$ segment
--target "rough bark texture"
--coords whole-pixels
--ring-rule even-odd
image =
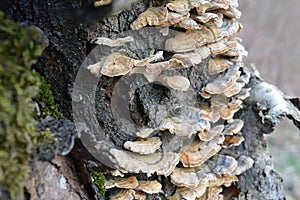
[[[95,24],[89,25],[65,20],[61,15],[64,9],[80,8],[80,1],[57,1],[13,0],[9,11],[10,17],[19,22],[25,22],[40,28],[49,39],[49,46],[44,50],[43,55],[35,67],[50,83],[60,110],[67,118],[72,119],[70,91],[78,69],[86,56],[93,47],[90,42],[95,36],[112,36],[129,29],[130,23],[143,11],[149,6],[149,2],[145,1],[139,3],[130,10]],[[255,163],[252,168],[240,176],[236,188],[232,187],[225,189],[224,193],[228,194],[227,199],[235,197],[239,199],[285,199],[281,186],[282,179],[273,169],[271,157],[268,153],[264,134],[272,132],[274,124],[263,124],[255,101],[250,99],[244,105],[243,109],[238,113],[245,122],[243,133],[245,141],[241,146],[226,151],[238,155],[247,155],[254,159]],[[32,177],[26,187],[29,199],[98,199],[99,195],[89,176],[88,172],[94,170],[103,170],[108,169],[87,152],[80,141],[76,140],[74,150],[65,157],[58,157],[50,162],[34,162]],[[128,136],[114,129],[114,123],[112,119],[109,104],[109,98],[117,79],[102,78],[99,89],[98,119],[116,145],[121,145]],[[200,90],[201,75],[194,69],[182,73],[187,73],[194,88]],[[148,88],[148,93],[158,97],[165,95],[163,91],[157,92],[157,88]],[[154,99],[144,99],[142,91],[137,98],[141,101],[149,101]],[[253,87],[258,83],[254,78],[248,85]],[[146,119],[140,113],[136,111],[137,119]],[[150,199],[163,199],[165,197],[152,195]],[[175,191],[166,185],[164,190]],[[299,107],[299,101],[293,100]],[[133,112],[138,108],[132,108]]]
[[[241,114],[241,118],[244,120],[245,124],[243,130],[243,135],[245,138],[245,143],[240,147],[234,150],[234,153],[238,153],[248,155],[254,158],[255,162],[254,166],[239,177],[239,185],[241,192],[239,195],[239,199],[285,199],[285,196],[282,190],[282,179],[279,174],[274,171],[271,156],[268,152],[267,147],[266,139],[264,137],[264,133],[272,132],[272,126],[267,126],[261,123],[261,119],[258,115],[255,106],[254,102],[247,102],[246,105]]]

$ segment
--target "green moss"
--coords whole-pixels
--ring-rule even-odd
[[[40,36],[35,30],[23,27],[9,20],[3,19],[3,13],[0,11],[0,187],[4,187],[9,192],[11,199],[23,198],[23,189],[25,180],[28,178],[30,169],[29,165],[31,153],[37,140],[37,138],[34,126],[33,113],[34,112],[32,100],[38,94],[40,83],[40,79],[32,74],[31,66],[36,62],[42,51],[40,46],[37,41]]]
[[[37,142],[35,146],[34,153],[33,151],[32,156],[34,159],[43,160],[50,160],[54,159],[58,145],[59,141],[59,138],[56,138],[54,134],[52,134],[48,128],[47,129],[38,133],[37,134]]]
[[[51,89],[51,85],[47,83],[46,79],[37,72],[34,70],[33,69],[33,74],[41,80],[40,89],[40,91],[37,97],[37,101],[43,104],[44,105],[40,105],[40,111],[42,116],[51,115],[49,116],[58,117],[62,117],[62,113],[59,112],[54,100]]]
[[[47,141],[54,142],[55,140],[55,136],[52,134],[51,133],[49,129],[48,129],[44,131],[41,131],[39,135],[37,137],[37,143],[41,143],[45,141]]]
[[[94,184],[98,187],[100,195],[103,197],[104,197],[105,193],[105,175],[104,177],[103,173],[99,172],[91,172],[91,175],[93,179]]]

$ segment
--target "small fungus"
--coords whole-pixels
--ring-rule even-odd
[[[158,181],[154,180],[155,181],[139,181],[139,184],[137,188],[138,190],[142,190],[144,192],[149,194],[153,194],[158,193],[162,191],[162,186]]]
[[[238,146],[244,141],[244,137],[240,135],[227,135],[226,137],[225,135],[225,140],[222,145],[223,148],[229,148],[233,146]]]
[[[105,188],[108,189],[115,187],[119,188],[128,189],[133,189],[137,187],[138,186],[138,182],[135,176],[130,176],[132,177],[124,178],[116,177],[116,178],[109,180],[105,183]]]
[[[146,138],[142,140],[134,141],[126,141],[124,144],[124,148],[125,148],[133,152],[135,152],[141,154],[150,154],[155,152],[155,151],[159,149],[162,143],[160,139],[156,137],[152,137],[154,138]]]
[[[99,76],[104,75],[111,77],[117,76],[124,75],[131,71],[134,66],[134,60],[119,53],[113,53],[101,59],[100,61],[95,64],[90,65],[87,67],[95,76]]]

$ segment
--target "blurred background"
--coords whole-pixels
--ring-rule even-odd
[[[249,53],[244,63],[249,66],[252,62],[259,69],[261,76],[264,80],[275,85],[287,95],[300,97],[300,12],[299,13],[300,4],[300,0],[265,0],[261,1],[257,0],[240,0],[240,9],[243,14],[240,20],[244,28],[239,36],[243,39],[243,44]],[[275,169],[283,177],[284,189],[288,200],[300,200],[300,131],[288,120],[284,120],[279,126],[277,126],[275,132],[267,136],[270,153],[273,157],[273,161]]]

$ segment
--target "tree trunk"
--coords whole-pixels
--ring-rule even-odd
[[[91,41],[97,36],[113,38],[124,32],[130,30],[130,25],[143,12],[149,7],[151,2],[145,0],[135,4],[130,10],[126,10],[97,23],[90,24],[78,22],[76,9],[74,11],[74,21],[64,18],[64,12],[87,5],[92,6],[92,2],[66,1],[56,1],[12,0],[8,15],[13,19],[18,22],[36,26],[47,36],[49,43],[35,67],[47,80],[51,84],[55,99],[60,110],[66,118],[72,120],[80,111],[83,116],[93,115],[93,109],[85,111],[77,110],[76,101],[72,111],[72,104],[71,95],[74,82],[84,60],[95,46]],[[251,89],[250,97],[244,100],[241,109],[235,113],[234,118],[243,120],[244,124],[242,131],[244,142],[238,146],[221,150],[220,153],[224,155],[232,155],[235,159],[244,154],[255,162],[252,167],[238,176],[238,180],[235,185],[228,187],[223,186],[223,195],[225,199],[286,199],[282,189],[282,178],[274,171],[264,135],[272,132],[275,125],[279,123],[283,115],[292,119],[298,128],[300,122],[299,99],[286,99],[275,87],[264,82],[256,75],[256,71],[243,66],[242,73],[249,73],[251,77],[247,87]],[[46,162],[38,161],[34,162],[34,169],[26,187],[28,199],[79,199],[97,199],[102,198],[90,175],[92,171],[108,171],[116,162],[104,163],[96,159],[94,152],[87,151],[84,141],[77,138],[73,150],[67,156],[57,156],[54,160]],[[110,143],[121,149],[125,141],[137,139],[135,135],[127,134],[133,130],[125,125],[125,131],[120,131],[120,123],[115,120],[112,112],[111,103],[116,85],[121,78],[102,76],[96,90],[96,119],[107,137]],[[166,86],[151,84],[144,87],[137,87],[137,91],[131,91],[129,99],[130,106],[129,111],[136,124],[140,126],[153,125],[157,122],[150,113],[152,108],[163,109],[162,103],[178,104],[178,102],[172,102],[173,94]],[[211,58],[210,56],[191,68],[179,70],[179,75],[187,77],[193,90],[196,94],[197,105],[203,104],[209,101],[199,95],[203,89],[211,80],[205,71]],[[158,180],[163,186],[164,193],[152,194],[147,194],[147,199],[166,199],[174,195],[176,188],[169,179],[161,175],[153,175],[149,178],[143,173],[130,173],[140,180]],[[150,41],[137,42],[137,48],[129,52],[140,59],[149,56],[154,44],[158,39],[153,36]],[[163,135],[159,134],[165,146],[169,140],[176,138],[177,142],[183,142],[170,133]],[[85,104],[93,104],[93,94],[79,94],[84,96]],[[119,189],[108,189],[105,198],[109,199],[119,191]],[[159,1],[152,1],[151,6],[160,6],[166,4]],[[95,130],[92,128],[83,126],[80,131],[77,124],[77,131],[86,132],[86,129]],[[104,152],[116,147],[108,145],[108,147],[100,147]],[[226,120],[220,119],[217,124],[227,125]],[[111,49],[102,48],[101,56]],[[83,22],[91,22],[87,13]],[[84,77],[93,79],[93,75],[89,74]],[[170,53],[169,58],[173,55],[169,52],[165,52],[164,56]],[[128,102],[125,103],[119,107],[128,106]],[[169,99],[163,102],[162,98]],[[162,105],[159,108],[153,105]],[[93,80],[87,80],[90,84]],[[145,80],[139,80],[138,84]],[[112,177],[107,175],[107,179]]]

